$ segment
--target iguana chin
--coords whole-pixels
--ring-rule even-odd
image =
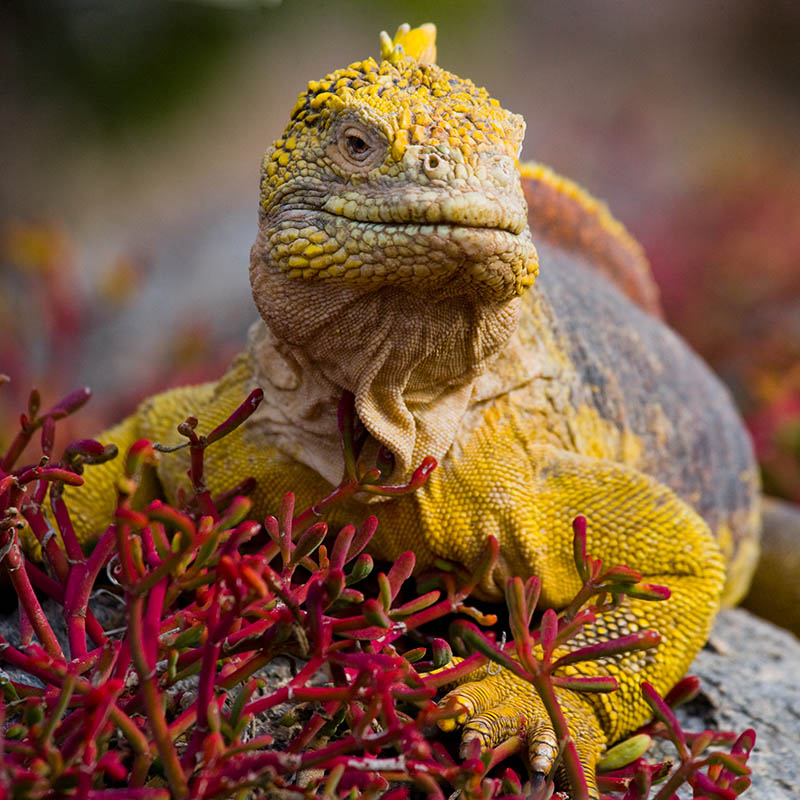
[[[587,675],[604,670],[618,678],[620,690],[605,696],[558,691],[589,775],[604,746],[642,723],[649,714],[638,687],[645,678],[663,693],[680,678],[704,641],[721,602],[734,602],[744,591],[756,559],[758,481],[751,446],[725,389],[653,312],[655,297],[641,250],[601,204],[542,166],[519,163],[524,119],[503,109],[485,90],[436,66],[433,25],[382,36],[381,59],[357,62],[308,85],[292,111],[290,124],[263,160],[258,237],[251,253],[251,288],[263,321],[252,326],[247,347],[219,382],[172,390],[147,400],[136,413],[101,437],[124,450],[139,436],[171,444],[177,423],[194,414],[209,430],[228,416],[252,387],[262,386],[266,397],[254,417],[208,454],[207,482],[216,493],[253,474],[256,518],[275,511],[284,492],[294,490],[301,508],[319,499],[342,477],[334,409],[343,390],[353,392],[359,418],[370,434],[364,459],[386,444],[395,458],[391,481],[401,483],[423,456],[434,455],[441,464],[421,491],[389,501],[351,502],[333,513],[333,525],[377,514],[376,554],[389,560],[412,549],[421,568],[442,557],[475,567],[491,534],[501,543],[498,565],[479,590],[487,598],[500,598],[507,577],[540,575],[545,603],[558,609],[579,586],[571,558],[571,520],[580,513],[589,519],[589,551],[607,564],[625,563],[673,592],[660,604],[629,599],[585,632],[587,641],[653,627],[664,636],[660,648],[569,668]],[[493,746],[524,726],[533,769],[546,774],[556,751],[555,738],[541,703],[530,686],[505,672],[457,686],[465,736]],[[83,489],[67,494],[82,537],[104,529],[112,510],[120,459],[89,469]],[[169,500],[186,484],[186,462],[177,454],[162,459],[156,476]]]

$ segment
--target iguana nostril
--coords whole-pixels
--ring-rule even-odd
[[[439,156],[433,153],[429,153],[424,157],[423,164],[423,168],[428,178],[444,178],[448,170],[447,162]]]

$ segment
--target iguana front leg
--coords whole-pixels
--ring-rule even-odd
[[[587,551],[608,565],[624,564],[641,572],[647,581],[670,587],[671,597],[659,603],[627,598],[620,608],[602,615],[582,632],[578,645],[652,628],[663,636],[658,648],[575,665],[570,673],[584,675],[611,674],[620,686],[613,694],[575,695],[569,691],[560,692],[587,770],[593,775],[595,758],[603,747],[645,722],[650,712],[640,693],[640,681],[647,680],[663,694],[680,678],[707,637],[724,581],[724,562],[705,522],[668,488],[632,468],[531,442],[515,425],[502,431],[484,428],[473,437],[459,462],[445,467],[420,498],[429,544],[435,553],[474,567],[490,533],[499,538],[500,557],[496,571],[480,587],[487,596],[499,596],[507,577],[537,575],[542,580],[542,603],[555,608],[564,607],[581,586],[573,564],[571,521],[581,513],[589,520]],[[526,718],[533,764],[540,770],[552,741],[546,716],[530,685],[505,673],[462,685],[454,692],[465,708],[465,736],[479,735],[486,745],[495,745],[517,730],[521,716]]]
[[[543,702],[531,685],[504,668],[493,674],[484,669],[468,676],[465,681],[446,695],[441,704],[455,700],[464,711],[454,720],[446,719],[439,723],[443,730],[452,730],[458,725],[463,725],[462,744],[462,757],[467,756],[467,746],[475,738],[485,747],[495,746],[514,736],[523,735],[525,742],[524,746],[533,775],[542,778],[548,775],[559,750],[559,742]],[[587,778],[590,796],[596,797],[595,765],[608,740],[588,695],[557,687],[555,693],[576,745],[577,752]]]

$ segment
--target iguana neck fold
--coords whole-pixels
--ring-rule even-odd
[[[368,460],[382,443],[394,454],[395,466],[390,482],[403,482],[426,454],[441,459],[452,444],[472,396],[474,384],[515,332],[520,312],[519,297],[499,303],[485,301],[476,294],[426,296],[391,287],[374,290],[344,285],[291,279],[270,263],[270,250],[261,234],[253,248],[251,278],[255,300],[272,336],[266,348],[264,334],[255,336],[260,345],[252,350],[257,370],[268,383],[275,353],[287,360],[296,376],[292,401],[296,417],[308,425],[322,413],[330,419],[327,429],[323,420],[313,423],[318,435],[336,442],[334,409],[343,389],[355,395],[357,413],[374,440],[364,455]],[[298,454],[296,445],[292,455],[308,462],[333,484],[341,478],[341,455],[327,447],[323,464],[318,454]]]

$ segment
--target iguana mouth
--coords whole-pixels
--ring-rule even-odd
[[[507,208],[500,198],[493,200],[475,192],[476,196],[458,196],[432,200],[415,199],[413,195],[377,204],[368,202],[374,198],[365,197],[363,204],[351,199],[343,203],[341,198],[335,197],[328,200],[321,209],[325,213],[357,223],[402,226],[410,225],[425,226],[444,226],[498,230],[517,235],[523,233],[527,227],[527,209]]]
[[[413,293],[478,294],[490,301],[503,301],[519,295],[533,283],[537,270],[537,256],[526,225],[521,231],[506,219],[481,220],[485,224],[471,224],[472,220],[447,220],[439,222],[364,220],[322,209],[293,207],[275,216],[264,230],[271,262],[281,271],[296,279],[343,281],[354,286],[401,286]]]
[[[436,221],[400,219],[396,218],[384,219],[373,219],[364,215],[333,212],[324,207],[323,208],[293,209],[283,210],[280,214],[280,223],[299,222],[310,223],[313,219],[322,223],[326,217],[378,229],[396,229],[412,235],[419,233],[423,230],[428,233],[437,229],[448,230],[462,229],[492,231],[518,236],[523,235],[527,228],[527,218],[504,222],[474,220],[440,219]]]
[[[514,237],[522,236],[525,229],[519,229],[515,226],[510,224],[504,225],[469,223],[448,220],[435,222],[416,222],[400,220],[382,220],[378,221],[366,220],[323,211],[323,215],[361,226],[367,226],[376,230],[384,230],[390,232],[398,231],[411,236],[418,234],[432,235],[436,234],[445,235],[449,233],[460,231],[475,231],[504,234]]]

